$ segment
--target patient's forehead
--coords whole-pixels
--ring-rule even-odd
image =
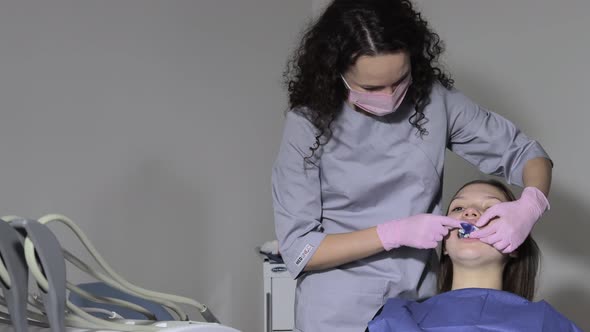
[[[508,199],[502,191],[496,187],[488,184],[477,183],[469,185],[462,189],[457,193],[453,199],[465,199],[480,200],[492,198],[496,198],[502,201],[507,201]]]

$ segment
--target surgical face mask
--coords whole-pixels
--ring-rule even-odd
[[[374,92],[362,92],[353,90],[342,75],[344,83],[349,91],[348,101],[369,113],[379,116],[383,116],[394,112],[401,104],[407,92],[412,81],[411,75],[409,73],[398,85],[393,92],[394,93],[389,94]]]

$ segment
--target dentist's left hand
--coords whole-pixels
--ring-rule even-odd
[[[481,229],[471,233],[469,238],[478,238],[483,242],[492,245],[498,250],[504,253],[511,253],[521,245],[532,230],[535,224],[549,207],[549,202],[543,193],[538,189],[534,187],[528,187],[523,190],[520,199],[510,202],[505,202],[494,205],[488,209],[479,219],[475,225]],[[495,220],[495,222],[488,225],[491,220]]]

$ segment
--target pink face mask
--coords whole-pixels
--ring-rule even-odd
[[[411,75],[408,74],[398,85],[393,92],[394,93],[389,94],[374,92],[362,92],[353,90],[342,76],[342,78],[349,91],[348,101],[369,113],[379,116],[383,116],[394,112],[401,104],[407,92],[412,81]]]

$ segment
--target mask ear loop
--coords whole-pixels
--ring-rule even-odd
[[[346,87],[349,91],[352,90],[352,89],[342,74],[340,76],[342,80]]]

